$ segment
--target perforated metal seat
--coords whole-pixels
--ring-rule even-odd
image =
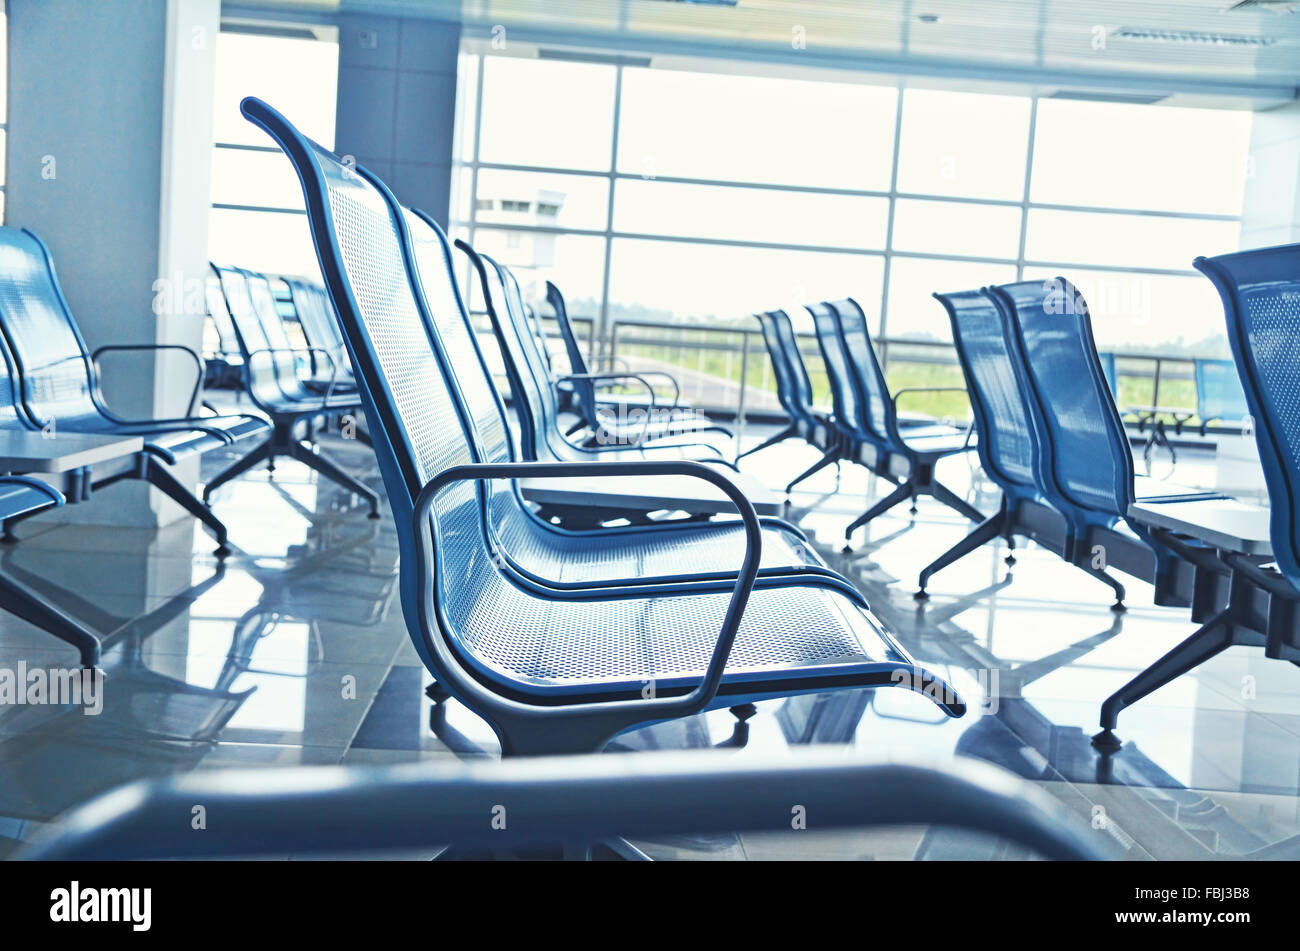
[[[810,587],[752,590],[759,566],[760,527],[749,501],[715,469],[688,462],[588,463],[475,463],[468,414],[449,385],[455,371],[417,303],[410,241],[400,207],[381,182],[302,137],[284,118],[258,99],[245,99],[242,112],[276,139],[298,170],[322,269],[353,358],[369,416],[381,422],[372,432],[398,528],[404,613],[417,651],[442,687],[486,719],[496,731],[506,754],[597,750],[615,734],[643,724],[764,697],[874,685],[899,685],[921,689],[953,716],[965,709],[946,685],[921,669],[860,609],[838,593]],[[686,474],[709,481],[731,497],[745,525],[746,551],[733,591],[563,600],[530,587],[487,549],[478,483],[487,478],[549,477],[584,478],[658,472]]]
[[[102,401],[97,364],[100,354],[117,351],[173,351],[186,353],[195,361],[196,379],[189,406],[192,413],[202,385],[202,360],[192,349],[176,344],[111,344],[91,353],[87,349],[60,289],[48,249],[30,230],[0,227],[0,326],[13,363],[19,409],[0,424],[25,428],[52,427],[55,432],[131,435],[142,435],[145,444],[133,467],[92,480],[89,488],[99,489],[125,479],[142,479],[159,489],[208,526],[218,538],[218,554],[226,553],[227,528],[166,468],[182,459],[258,435],[267,429],[266,421],[253,415],[197,416],[128,420],[113,413]]]
[[[628,529],[604,528],[594,531],[569,531],[539,519],[520,499],[513,486],[498,482],[486,485],[490,535],[498,551],[525,575],[549,585],[566,588],[617,585],[647,585],[692,575],[699,581],[734,580],[735,549],[744,542],[740,523],[699,525],[662,524]],[[450,248],[439,226],[420,211],[404,211],[422,296],[417,301],[447,355],[474,437],[471,444],[477,462],[511,462],[515,457],[505,413],[458,290],[450,260]],[[861,597],[849,582],[827,568],[798,529],[778,519],[763,519],[763,557],[760,577],[816,576],[858,601]]]
[[[218,488],[263,461],[272,470],[277,456],[295,459],[369,502],[370,518],[379,518],[377,493],[310,444],[314,429],[333,416],[358,412],[362,402],[354,387],[350,392],[335,392],[338,367],[325,349],[313,347],[310,352],[320,354],[332,371],[323,391],[308,384],[317,379],[303,369],[304,350],[292,347],[277,311],[270,285],[265,276],[238,268],[211,265],[220,282],[224,307],[236,330],[244,362],[244,387],[255,405],[271,418],[271,432],[265,441],[210,480],[205,487],[204,498],[207,502]]]

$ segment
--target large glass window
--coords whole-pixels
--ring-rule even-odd
[[[607,328],[622,320],[756,329],[751,313],[785,306],[806,330],[801,304],[851,295],[860,301],[891,362],[947,360],[951,329],[932,293],[1063,274],[1075,280],[1093,302],[1094,320],[1103,349],[1218,356],[1225,350],[1221,315],[1211,287],[1190,267],[1193,257],[1236,248],[1251,113],[917,88],[882,78],[866,82],[729,74],[730,64],[698,71],[470,53],[462,55],[453,231],[516,265],[535,306],[545,314],[543,277],[564,289],[571,314]],[[905,368],[890,367],[891,380],[909,380]]]
[[[338,43],[312,39],[223,31],[217,36],[213,126],[212,211],[209,221],[209,258],[214,261],[274,273],[313,276],[319,271],[306,220],[301,188],[290,165],[266,135],[240,115],[239,103],[246,95],[255,95],[275,104],[307,135],[331,149],[334,143],[338,55]]]

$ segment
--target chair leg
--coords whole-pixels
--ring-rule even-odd
[[[936,500],[948,506],[972,521],[982,522],[986,516],[972,505],[942,484],[935,481],[930,487],[930,491]]]
[[[925,600],[928,596],[926,589],[929,579],[934,574],[997,537],[1002,533],[1006,520],[1005,511],[1000,511],[981,522],[966,536],[928,565],[920,572],[918,590],[913,597],[918,600]]]
[[[780,432],[764,441],[758,445],[738,455],[736,461],[781,442],[795,435],[797,431],[795,426],[791,425]]]
[[[271,444],[268,440],[252,450],[206,483],[202,497],[205,504],[209,504],[212,493],[219,487],[247,471],[261,461],[269,460]]]
[[[147,461],[145,476],[148,483],[157,488],[212,530],[218,542],[217,555],[224,556],[230,553],[227,543],[228,532],[224,522],[217,518],[210,508],[183,485],[157,460],[151,457]]]
[[[914,483],[906,482],[897,487],[886,497],[880,500],[850,524],[845,530],[846,547],[851,535],[855,530],[891,508],[913,496],[915,489]]]
[[[578,432],[587,427],[587,423],[585,419],[580,419],[564,431],[563,435],[566,437],[570,436]]]
[[[376,492],[342,469],[322,453],[314,452],[304,443],[294,442],[289,448],[289,453],[292,457],[314,469],[328,478],[369,501],[371,510],[368,516],[373,519],[379,519],[378,503],[379,499]]]
[[[48,632],[57,638],[70,644],[79,651],[82,667],[93,668],[99,665],[101,654],[101,641],[94,633],[50,603],[5,577],[0,575],[0,591],[5,609],[20,618]]]
[[[1075,562],[1077,566],[1090,575],[1110,586],[1116,595],[1116,602],[1111,606],[1111,610],[1118,613],[1126,611],[1124,603],[1126,592],[1124,585],[1112,576],[1104,569],[1093,567],[1088,560]]]
[[[1227,611],[1217,615],[1107,699],[1102,706],[1100,724],[1103,729],[1092,738],[1093,745],[1102,750],[1115,750],[1121,746],[1121,742],[1114,732],[1120,712],[1180,676],[1188,672],[1233,645],[1233,622]]]
[[[818,462],[813,465],[803,472],[787,485],[785,490],[788,495],[794,486],[810,477],[822,469],[836,461],[839,457],[839,453],[838,449],[833,449],[827,451]]]

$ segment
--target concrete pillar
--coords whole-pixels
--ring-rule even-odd
[[[340,66],[337,101],[336,152],[351,156],[380,177],[404,204],[425,210],[445,227],[448,221],[460,25],[456,23],[364,14],[346,14],[340,18]]]
[[[220,15],[220,0],[9,0],[8,225],[31,228],[49,244],[68,303],[91,349],[109,343],[179,343],[200,350],[202,337],[202,296],[194,293],[206,270],[215,47]],[[106,360],[105,389],[111,405],[127,416],[181,414],[193,383],[194,367],[183,355],[143,353]],[[101,499],[66,509],[69,519],[151,525],[180,516],[178,507],[136,483],[110,489]],[[197,477],[196,461],[181,476]]]

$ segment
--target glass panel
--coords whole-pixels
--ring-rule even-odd
[[[867,249],[884,248],[888,210],[888,199],[880,198],[788,192],[765,189],[697,185],[622,178],[616,185],[615,222],[616,231]]]
[[[1250,137],[1251,115],[1248,111],[1200,109],[1044,99],[1038,105],[1031,193],[1034,202],[1234,215],[1240,213]]]
[[[3,186],[7,181],[7,130],[0,128],[0,186]]]
[[[952,292],[976,288],[986,285],[1014,281],[1016,276],[1015,265],[922,259],[895,256],[891,261],[886,332],[886,337],[952,341],[950,322],[941,304],[932,297],[933,292]]]
[[[883,259],[879,256],[706,245],[687,245],[649,240],[616,239],[612,248],[609,311],[611,318],[746,323],[754,312],[778,308],[789,308],[792,318],[808,302],[854,296],[874,320],[882,286]]]
[[[888,190],[890,179],[897,90],[892,87],[635,68],[624,69],[618,170],[651,178],[661,176],[779,184],[804,184],[867,190]]]
[[[489,56],[485,61],[480,157],[483,162],[597,170],[607,170],[610,164],[615,70],[610,66]]]
[[[535,225],[604,231],[607,221],[609,180],[605,177],[481,169],[478,176],[476,221],[480,224]]]
[[[896,202],[893,242],[894,250],[1015,259],[1018,254],[1022,211],[1018,207],[905,199]]]
[[[604,273],[604,238],[590,236],[542,234],[480,227],[476,232],[474,244],[476,250],[491,256],[500,263],[510,267],[519,283],[524,299],[540,311],[550,312],[545,306],[545,281],[553,281],[563,293],[572,317],[589,317],[599,314]],[[470,284],[469,306],[476,311],[484,310],[479,279],[476,272]]]
[[[274,153],[218,148],[213,150],[211,197],[212,203],[280,208],[305,209],[302,189],[292,165],[279,151]]]
[[[1043,262],[1066,262],[1140,268],[1144,267],[1191,270],[1194,257],[1233,251],[1237,248],[1240,226],[1237,222],[1152,217],[1099,212],[1071,212],[1038,209],[1030,211],[1026,244],[1026,258]]]
[[[902,192],[1021,201],[1023,197],[1027,151],[1030,102],[1028,98],[952,92],[909,88],[904,94],[897,188]]]
[[[301,275],[320,283],[320,271],[305,215],[213,209],[210,216],[209,233],[209,258],[216,263],[240,266],[259,271],[289,275]]]
[[[328,148],[334,147],[338,64],[338,44],[333,42],[221,32],[217,38],[214,101],[214,141],[270,146],[269,137],[240,114],[239,103],[244,96],[255,95],[271,103],[291,119],[303,133]]]

